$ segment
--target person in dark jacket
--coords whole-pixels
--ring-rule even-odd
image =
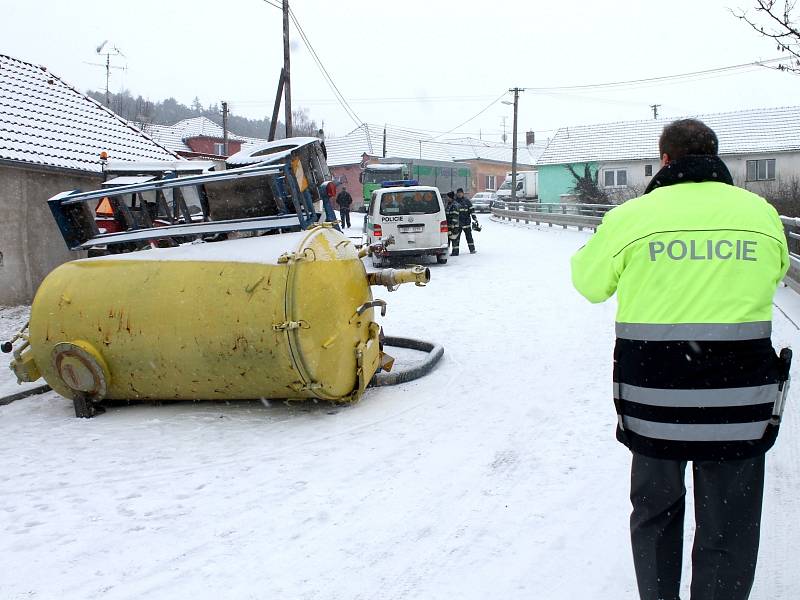
[[[766,452],[776,440],[788,372],[788,356],[777,357],[770,340],[773,294],[788,268],[788,249],[783,227],[776,210],[760,196],[734,186],[730,173],[718,155],[717,135],[701,121],[686,119],[666,125],[658,142],[662,167],[642,195],[607,212],[595,235],[572,258],[572,279],[577,290],[592,302],[602,302],[617,292],[616,346],[614,352],[614,400],[618,418],[616,437],[632,451],[630,532],[638,587],[641,600],[679,600],[686,491],[684,481],[687,462],[692,461],[695,520],[691,590],[691,600],[747,600],[753,583],[758,551]]]
[[[348,228],[351,226],[350,217],[350,209],[353,201],[351,195],[346,191],[346,186],[342,186],[342,189],[336,197],[336,202],[339,207],[340,215],[340,219],[343,228]]]
[[[469,199],[465,197],[464,192],[462,188],[458,188],[456,192],[455,202],[457,203],[459,214],[459,224],[460,232],[463,232],[468,244],[468,247],[471,254],[477,253],[472,234],[473,227],[479,231],[479,227],[473,206]],[[456,247],[459,245],[456,240]]]
[[[454,191],[449,191],[446,195],[446,201],[445,210],[448,227],[448,242],[451,248],[451,256],[459,256],[459,240],[461,231],[460,224],[460,206],[456,200]]]

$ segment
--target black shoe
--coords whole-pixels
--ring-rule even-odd
[[[471,249],[470,252],[470,254],[474,254],[478,251],[475,249]]]
[[[451,256],[458,256],[458,251],[452,251],[450,255]]]

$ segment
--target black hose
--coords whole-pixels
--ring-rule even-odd
[[[0,406],[9,404],[17,400],[30,396],[41,394],[51,390],[51,386],[45,384],[4,397],[0,397]]]
[[[427,357],[419,363],[404,369],[392,371],[388,373],[382,372],[376,373],[369,386],[381,387],[400,384],[417,379],[429,373],[443,356],[443,346],[437,344],[411,338],[387,336],[383,340],[384,346],[389,346],[409,349],[427,353]]]

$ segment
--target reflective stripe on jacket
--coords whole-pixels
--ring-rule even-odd
[[[777,393],[778,373],[777,358],[770,342],[773,294],[788,268],[788,252],[783,227],[775,209],[759,196],[733,186],[711,181],[699,183],[683,183],[660,188],[611,210],[588,243],[571,260],[574,287],[591,302],[601,302],[616,292],[618,301],[614,374],[614,397],[619,417],[618,438],[633,450],[650,456],[688,460],[742,458],[763,452],[773,443],[778,431],[768,423]]]

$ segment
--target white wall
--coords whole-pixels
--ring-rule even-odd
[[[769,153],[745,155],[726,155],[721,157],[731,172],[735,184],[762,195],[777,187],[794,179],[800,180],[800,152],[792,153]],[[660,162],[656,159],[648,160],[598,162],[600,169],[598,184],[603,187],[604,177],[604,171],[624,169],[627,171],[627,188],[602,188],[610,193],[619,195],[626,199],[637,196],[642,193],[652,179],[652,176],[645,176],[645,165],[652,165],[652,174],[656,174],[660,168]],[[775,181],[750,182],[746,181],[746,160],[775,159]]]

